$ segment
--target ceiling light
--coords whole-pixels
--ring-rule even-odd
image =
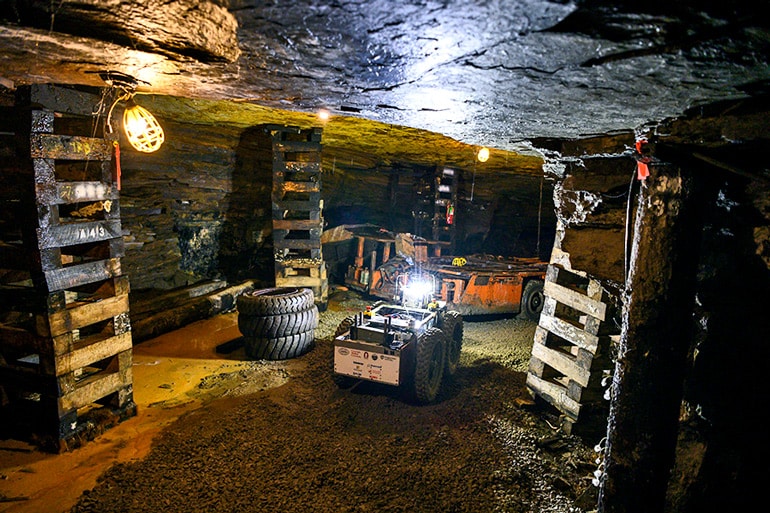
[[[480,162],[485,162],[489,159],[490,153],[489,149],[486,147],[482,147],[478,152],[477,157]]]

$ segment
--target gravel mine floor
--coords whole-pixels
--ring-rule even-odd
[[[331,378],[331,338],[339,322],[367,304],[353,293],[337,293],[328,310],[321,314],[313,350],[291,362],[254,362],[255,368],[266,366],[287,369],[288,379],[278,386],[244,387],[248,392],[209,400],[205,406],[180,418],[160,435],[146,458],[112,466],[93,489],[83,494],[71,512],[375,512],[581,512],[595,509],[597,489],[590,482],[597,467],[593,447],[597,441],[566,434],[555,428],[559,418],[547,409],[533,406],[524,384],[536,323],[513,318],[479,322],[464,321],[464,341],[459,367],[435,404],[420,407],[404,399],[394,387],[362,382],[350,390],[338,390]],[[239,371],[237,380],[252,379],[248,372]],[[212,382],[200,384],[210,394]]]

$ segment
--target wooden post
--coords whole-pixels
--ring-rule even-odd
[[[691,341],[698,252],[701,230],[695,222],[698,202],[691,179],[674,166],[658,166],[642,185],[636,215],[628,276],[623,301],[623,327],[611,390],[611,400],[604,460],[604,473],[600,482],[598,509],[600,513],[658,513],[663,511],[668,480],[674,462],[679,417],[689,346]]]
[[[373,279],[372,278],[377,268],[376,265],[377,253],[375,249],[370,255],[370,277],[367,284],[366,283],[366,288],[367,292],[371,292],[372,284]]]
[[[391,246],[391,242],[387,241],[386,240],[383,244],[383,248],[382,263],[385,264],[390,258]]]
[[[357,249],[355,259],[355,266],[359,269],[363,267],[364,263],[364,250],[365,238],[358,236],[357,239]]]

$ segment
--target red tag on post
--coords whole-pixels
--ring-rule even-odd
[[[646,163],[638,161],[637,162],[637,179],[639,180],[643,180],[647,178],[650,174],[649,169]]]
[[[115,160],[115,179],[117,190],[120,191],[121,187],[121,176],[120,157],[120,153],[119,144],[117,141],[113,141]]]

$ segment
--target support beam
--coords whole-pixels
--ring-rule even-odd
[[[603,513],[658,513],[663,511],[669,475],[675,459],[679,412],[691,336],[700,230],[697,212],[700,199],[688,174],[673,166],[657,166],[642,185],[635,221],[629,274],[623,299],[623,328],[613,380],[604,471],[600,487],[598,512]]]

